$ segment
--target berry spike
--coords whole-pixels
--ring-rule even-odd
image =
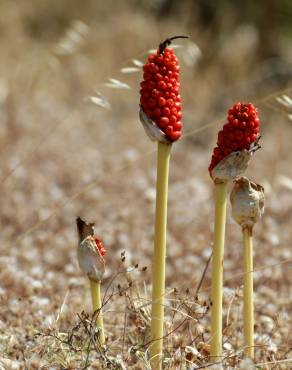
[[[142,123],[149,137],[154,140],[171,143],[179,139],[182,134],[182,112],[180,91],[179,74],[180,70],[179,61],[174,52],[169,46],[174,39],[183,38],[188,38],[188,36],[176,36],[168,38],[160,44],[157,52],[149,55],[148,60],[143,67],[143,80],[140,85],[140,105],[142,112],[140,116]]]
[[[227,161],[233,157],[240,156],[246,158],[246,162],[250,158],[247,156],[251,154],[260,147],[258,143],[260,136],[260,121],[258,111],[252,103],[244,103],[238,102],[231,107],[228,111],[227,122],[219,132],[218,135],[217,145],[214,149],[209,169],[210,174],[212,177],[212,172],[215,168],[220,166],[223,164],[223,160]]]

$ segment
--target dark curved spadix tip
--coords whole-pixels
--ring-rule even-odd
[[[80,238],[83,239],[88,236],[94,234],[94,223],[89,223],[83,220],[79,217],[77,217],[76,222],[78,233]]]
[[[76,222],[77,228],[79,233],[81,232],[85,223],[86,222],[79,217],[77,217]]]
[[[161,43],[159,45],[159,53],[162,54],[163,54],[163,53],[165,49],[166,48],[171,44],[173,40],[178,39],[185,39],[190,38],[190,36],[180,35],[178,36],[174,36],[166,39]]]

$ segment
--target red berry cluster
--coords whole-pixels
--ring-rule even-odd
[[[142,108],[146,115],[154,121],[157,125],[167,136],[171,141],[175,141],[181,137],[182,129],[181,117],[182,119],[180,90],[179,77],[179,63],[178,59],[171,48],[166,48],[162,50],[158,49],[157,53],[152,54],[148,57],[148,61],[143,67],[143,80],[140,85],[141,86],[140,95],[140,103]]]
[[[98,250],[101,256],[105,256],[106,252],[106,251],[103,245],[100,240],[99,240],[97,236],[94,236],[94,239]]]
[[[246,103],[248,104],[238,102],[233,107],[228,110],[228,122],[224,125],[222,130],[218,134],[217,146],[214,148],[210,166],[209,167],[209,172],[224,158],[234,151],[239,151],[245,149],[249,149],[251,144],[257,140],[260,130],[260,121],[257,110],[252,103]]]

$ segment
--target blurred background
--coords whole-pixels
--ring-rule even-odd
[[[212,248],[213,212],[213,185],[207,170],[218,130],[225,122],[228,108],[238,101],[252,101],[259,109],[262,125],[262,148],[253,160],[247,174],[253,180],[265,186],[266,196],[266,215],[255,231],[255,266],[259,268],[255,276],[258,323],[258,332],[264,335],[272,330],[261,317],[269,317],[275,323],[272,340],[279,346],[273,353],[289,356],[289,310],[291,306],[291,267],[292,177],[291,154],[292,126],[292,3],[288,0],[245,1],[161,0],[145,1],[51,0],[0,1],[0,152],[1,226],[0,243],[1,347],[7,358],[31,358],[31,352],[23,352],[28,340],[35,354],[39,345],[33,334],[54,324],[62,302],[62,317],[57,325],[66,331],[75,319],[75,314],[85,308],[90,309],[90,300],[85,288],[86,281],[77,267],[75,219],[78,215],[96,223],[96,230],[108,250],[106,282],[118,268],[121,252],[125,250],[127,267],[137,263],[149,268],[143,278],[149,285],[152,250],[156,165],[155,146],[146,136],[138,119],[141,67],[150,51],[166,38],[181,34],[190,36],[189,41],[178,40],[175,50],[181,62],[181,83],[184,111],[184,138],[173,146],[170,180],[167,286],[195,291]],[[225,274],[230,295],[241,290],[242,254],[240,230],[228,217]],[[117,328],[106,322],[110,336],[115,337]],[[209,270],[204,283],[206,300],[210,281]]]

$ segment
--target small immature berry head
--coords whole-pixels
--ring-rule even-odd
[[[260,121],[257,110],[252,103],[242,103],[238,102],[231,107],[228,111],[227,122],[218,134],[217,146],[214,148],[212,158],[209,167],[209,171],[212,177],[212,171],[220,162],[233,152],[249,151],[258,140],[259,139],[260,125]]]
[[[248,178],[244,177],[240,177],[234,181],[234,186],[230,196],[232,207],[232,216],[235,221],[243,228],[248,228],[252,229],[254,225],[262,216],[264,212],[264,189],[261,185],[251,182]]]
[[[79,237],[78,247],[77,252],[78,262],[81,269],[90,279],[96,281],[100,281],[104,275],[105,269],[105,262],[104,257],[106,252],[100,240],[94,234],[94,224],[83,221],[80,217],[76,220]]]
[[[171,142],[178,140],[182,134],[182,123],[181,102],[179,76],[180,67],[178,59],[175,55],[173,49],[168,47],[173,39],[178,38],[186,38],[186,36],[178,36],[164,40],[159,47],[156,53],[152,54],[148,57],[148,62],[143,65],[143,81],[141,82],[140,99],[140,104],[141,108],[148,118],[154,122],[157,129],[161,131],[168,141]],[[157,139],[158,134],[151,137]],[[146,125],[142,122],[144,126]]]

